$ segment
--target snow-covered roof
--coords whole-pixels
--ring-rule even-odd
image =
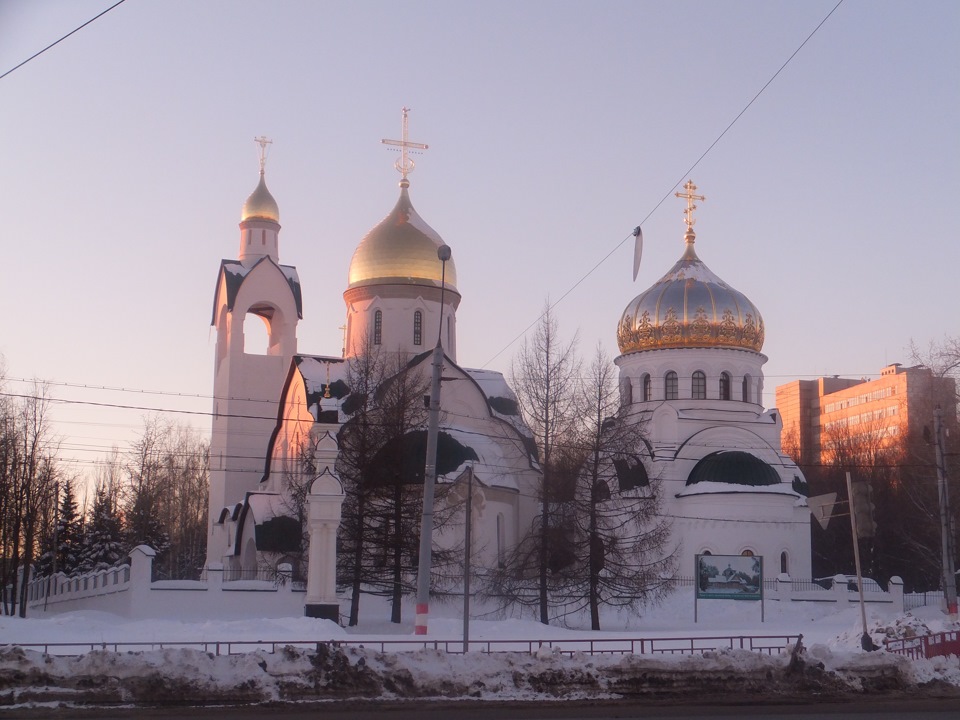
[[[306,392],[306,403],[308,410],[318,422],[343,422],[338,413],[341,402],[350,393],[346,381],[348,374],[348,366],[347,361],[339,357],[307,355],[295,355],[294,360],[296,368],[303,380]],[[337,411],[337,418],[321,416],[323,411]],[[328,382],[330,386],[330,398],[324,398]]]
[[[222,259],[220,273],[224,277],[227,295],[226,302],[228,308],[232,310],[239,290],[244,280],[252,270],[264,262],[274,263],[270,256],[265,256],[249,267],[236,260]],[[302,319],[302,292],[298,272],[294,266],[282,265],[276,265],[286,279],[294,296],[298,317]],[[217,298],[215,293],[212,321],[211,325],[216,323]],[[219,291],[219,279],[217,293]]]
[[[699,495],[720,494],[765,494],[784,495],[796,499],[803,497],[792,489],[791,485],[784,483],[774,485],[754,486],[720,482],[702,481],[693,485],[687,486],[675,495],[679,498]]]

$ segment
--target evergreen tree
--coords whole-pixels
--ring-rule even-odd
[[[49,533],[44,542],[45,551],[38,561],[37,575],[47,576],[57,572],[72,574],[79,570],[83,544],[83,519],[78,509],[73,483],[68,480],[63,485],[63,491],[60,498],[55,529]]]
[[[80,561],[80,568],[84,573],[111,567],[119,563],[127,554],[121,522],[114,502],[104,485],[100,484],[97,489],[93,506],[84,537],[83,550]]]

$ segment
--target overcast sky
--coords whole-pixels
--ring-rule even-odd
[[[665,273],[682,254],[683,203],[671,195],[690,176],[707,198],[697,212],[697,253],[713,271],[756,303],[766,323],[766,405],[778,383],[818,375],[875,376],[888,362],[907,362],[911,338],[922,345],[958,331],[956,208],[960,151],[960,3],[845,0],[693,171],[692,166],[836,5],[836,0],[729,2],[298,2],[130,0],[0,81],[2,249],[0,352],[6,359],[9,392],[26,390],[18,378],[210,396],[215,342],[208,328],[219,261],[237,256],[240,207],[257,183],[257,134],[272,138],[266,178],[281,211],[281,261],[299,268],[304,298],[300,352],[339,355],[348,264],[358,242],[394,205],[398,191],[393,155],[379,139],[399,137],[401,106],[410,106],[410,139],[430,145],[411,176],[411,198],[418,212],[452,247],[463,299],[458,314],[460,363],[506,371],[518,345],[510,342],[537,318],[546,298],[560,298],[612,250],[612,254],[557,306],[565,335],[578,331],[585,355],[599,342],[615,357],[617,323],[626,304]],[[112,5],[108,0],[0,0],[0,74]],[[125,446],[144,412],[71,405],[54,408],[68,453],[90,461],[115,442]],[[121,393],[53,385],[59,399],[207,411],[210,399]],[[646,243],[639,278],[632,282],[632,229],[642,222]],[[210,418],[183,414],[178,418],[206,431]]]

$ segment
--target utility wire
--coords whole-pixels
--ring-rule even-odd
[[[675,190],[713,149],[756,101],[767,88],[772,83],[841,5],[844,0],[839,0],[837,3],[755,95],[697,159],[681,176],[647,214],[640,223],[639,228],[647,221],[672,194]],[[549,312],[561,302],[612,256],[629,238],[635,237],[632,231],[618,243],[600,260],[531,323],[480,367],[485,368],[528,332]]]
[[[101,17],[124,2],[126,0],[119,0],[115,4],[109,7],[97,15],[57,40],[15,66],[7,71],[0,75],[0,80],[13,72],[52,48],[61,42]]]

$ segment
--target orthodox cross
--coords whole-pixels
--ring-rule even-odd
[[[693,216],[693,212],[697,207],[693,200],[705,201],[705,196],[694,194],[697,187],[690,179],[684,185],[685,193],[677,192],[674,195],[679,198],[683,198],[687,200],[687,208],[684,210],[685,222],[688,228],[692,228],[695,223],[695,219]]]
[[[401,173],[402,179],[406,179],[407,175],[414,170],[415,164],[413,160],[408,157],[408,150],[423,150],[428,149],[428,145],[420,143],[415,143],[408,140],[408,118],[409,108],[403,106],[402,111],[402,127],[401,140],[397,140],[381,139],[382,144],[397,146],[400,148],[401,157],[395,162],[394,167]]]
[[[345,357],[346,345],[346,338],[347,324],[341,325],[338,329],[342,331],[342,357]]]
[[[261,175],[264,174],[266,158],[267,157],[268,145],[272,144],[272,141],[265,136],[260,136],[253,139],[260,147],[259,155],[260,171]]]

